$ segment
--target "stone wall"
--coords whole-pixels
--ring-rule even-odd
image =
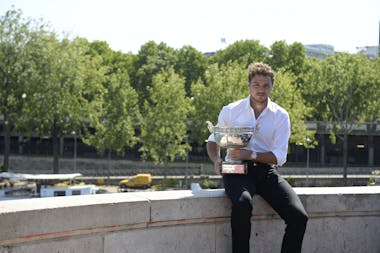
[[[53,252],[98,253],[125,252],[138,253],[142,252],[169,253],[226,253],[231,252],[231,239],[229,221],[230,203],[221,189],[216,190],[136,192],[63,197],[0,201],[0,253],[49,253]],[[304,241],[303,252],[318,252],[371,253],[380,252],[380,241],[377,237],[380,233],[380,186],[363,187],[295,188],[301,199],[310,217]],[[256,196],[254,205],[251,247],[253,253],[280,252],[280,245],[285,225],[261,197]]]

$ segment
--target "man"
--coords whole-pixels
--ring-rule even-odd
[[[258,194],[265,199],[287,224],[282,242],[281,253],[289,252],[293,253],[300,252],[308,218],[307,214],[300,200],[290,185],[278,173],[276,167],[283,165],[286,161],[288,142],[290,135],[290,123],[289,116],[286,110],[270,100],[269,96],[274,86],[274,72],[269,65],[262,63],[252,63],[248,68],[248,88],[250,93],[249,97],[224,106],[219,115],[217,126],[250,126],[255,127],[256,131],[248,146],[241,149],[228,149],[225,157],[234,160],[244,160],[249,168],[247,174],[223,174],[223,181],[226,193],[232,203],[231,220],[233,253],[242,253],[249,252],[249,243],[251,230],[252,200],[254,194]],[[207,148],[208,154],[214,165],[215,172],[219,174],[222,161],[219,147],[216,143],[212,133],[208,139]]]

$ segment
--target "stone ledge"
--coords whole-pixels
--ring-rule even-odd
[[[90,195],[63,197],[43,198],[16,200],[0,201],[0,218],[1,222],[0,239],[0,245],[5,242],[18,241],[24,241],[65,236],[73,234],[77,234],[92,233],[97,230],[118,230],[124,227],[145,227],[150,218],[150,205],[149,200],[131,195],[115,194],[101,194],[97,195]]]
[[[6,248],[19,247],[23,249],[28,245],[42,242],[54,244],[54,240],[72,240],[76,238],[91,237],[97,237],[100,241],[110,237],[114,241],[127,235],[148,231],[152,234],[168,233],[172,236],[174,228],[187,231],[192,227],[202,231],[203,227],[218,233],[222,233],[225,240],[220,240],[217,235],[212,237],[216,248],[224,248],[229,246],[229,226],[230,204],[222,189],[217,190],[204,190],[193,192],[188,190],[178,191],[135,192],[64,197],[44,198],[20,200],[0,201],[0,219],[1,223],[0,238],[0,252]],[[338,230],[346,236],[339,239],[344,241],[351,231],[344,231],[356,227],[367,231],[352,231],[358,234],[355,242],[371,240],[371,249],[380,250],[380,242],[375,238],[380,231],[380,186],[369,187],[335,187],[295,188],[305,206],[310,218],[308,229],[314,235],[306,235],[305,244],[315,247],[318,243],[314,237],[323,242],[323,236],[332,234],[324,230],[328,224],[336,224]],[[278,237],[278,223],[282,224],[278,216],[260,196],[255,196],[253,216],[252,220],[254,224],[253,229],[256,242],[261,240],[262,247],[271,247],[263,244],[271,236]],[[354,242],[346,241],[338,245],[349,245]],[[111,245],[112,250],[121,246]],[[196,237],[197,231],[189,233]],[[114,232],[118,236],[110,236]],[[271,230],[266,232],[265,227]],[[224,251],[210,251],[214,252],[226,252]],[[330,252],[327,247],[325,252]],[[365,222],[365,226],[359,225]],[[332,248],[335,242],[331,242]]]

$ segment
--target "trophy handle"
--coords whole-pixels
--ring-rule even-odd
[[[214,126],[210,121],[206,121],[208,130],[211,132],[209,133],[213,133],[214,127]]]

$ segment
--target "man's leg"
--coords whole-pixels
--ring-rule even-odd
[[[224,185],[226,193],[231,200],[232,204],[231,219],[232,243],[233,253],[248,253],[250,245],[249,243],[251,232],[251,221],[250,221],[252,214],[252,196],[254,192],[254,185],[252,180],[246,175],[224,175],[223,178]]]
[[[308,216],[299,198],[288,182],[279,175],[275,169],[270,169],[265,178],[263,178],[261,182],[257,182],[257,193],[261,195],[285,221],[286,227],[282,243],[282,253],[290,252],[293,253],[301,252],[303,239],[308,219]]]

